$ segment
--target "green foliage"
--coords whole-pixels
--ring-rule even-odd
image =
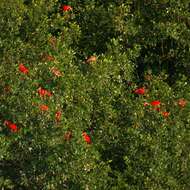
[[[172,189],[177,190],[181,189],[186,190],[190,188],[190,153],[189,149],[190,143],[190,118],[189,55],[189,1],[182,1],[123,1],[113,0],[105,1],[93,0],[85,2],[81,1],[13,0],[0,0],[0,7],[0,141],[0,189],[55,189],[88,190],[127,189],[131,190],[146,189],[158,190]],[[153,105],[153,101],[159,101],[160,105]],[[140,93],[135,92],[140,89]]]

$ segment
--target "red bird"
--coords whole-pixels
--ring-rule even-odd
[[[163,117],[167,118],[170,114],[170,112],[162,112]]]
[[[41,106],[40,104],[40,110],[43,111],[48,111],[49,109],[50,108],[46,105],[42,104]]]
[[[58,123],[61,119],[61,115],[62,115],[61,111],[57,111],[55,114],[55,118]]]
[[[25,74],[28,74],[29,71],[28,68],[26,68],[23,64],[19,64],[19,71]]]
[[[68,5],[62,5],[61,8],[61,10],[65,12],[73,10],[72,9],[72,7]]]
[[[151,104],[153,106],[158,106],[162,103],[160,101],[156,100],[154,101],[152,101]]]
[[[49,96],[52,96],[52,93],[49,91],[40,87],[38,90],[38,92],[41,97],[47,96],[51,97]]]
[[[182,98],[178,100],[178,105],[182,108],[184,108],[186,106],[187,102],[185,99]]]
[[[4,122],[4,126],[5,124],[11,131],[12,132],[17,132],[18,130],[17,125],[7,120],[5,120]]]
[[[83,132],[82,135],[87,144],[91,144],[92,143],[91,140],[90,136],[85,132]]]
[[[141,88],[139,88],[135,90],[134,91],[135,94],[144,95],[145,93],[145,88],[143,87]]]

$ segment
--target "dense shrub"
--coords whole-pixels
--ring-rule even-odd
[[[160,3],[147,1],[120,1],[116,0],[102,1],[78,1],[14,0],[0,0],[0,62],[0,81],[0,185],[1,189],[83,189],[87,190],[114,189],[149,189],[156,190],[175,189],[189,189],[190,167],[189,153],[190,137],[190,117],[189,57],[189,1],[161,1]]]

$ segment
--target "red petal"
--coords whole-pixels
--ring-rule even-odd
[[[152,106],[156,106],[160,105],[161,102],[157,100],[153,101],[151,103]]]
[[[29,70],[22,64],[20,64],[19,67],[19,71],[25,74],[28,74]]]

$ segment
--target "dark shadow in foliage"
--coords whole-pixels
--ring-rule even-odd
[[[0,162],[1,171],[1,175],[6,179],[10,179],[10,181],[14,184],[14,188],[20,190],[18,189],[24,190],[29,188],[32,189],[41,189],[42,187],[42,186],[35,183],[32,178],[34,176],[29,172],[31,172],[30,169],[32,168],[32,164],[33,158],[36,159],[36,154],[39,154],[39,152],[35,152],[35,155],[27,154],[25,160],[4,160]],[[46,162],[41,162],[37,163],[36,161],[36,165],[38,169],[35,174],[36,175],[38,175],[45,172],[44,170],[47,170],[48,166],[44,163]],[[26,171],[26,168],[30,168],[27,171],[26,176],[28,180],[29,184],[27,186],[23,185],[21,185],[22,177],[21,174],[22,171]]]
[[[12,160],[1,160],[0,163],[0,167],[2,171],[2,176],[6,179],[10,179],[13,184],[15,189],[23,189],[21,190],[30,189],[42,189],[43,187],[43,181],[41,184],[37,183],[35,177],[48,172],[48,165],[46,161],[43,159],[46,158],[50,153],[48,147],[44,144],[39,145],[34,147],[32,144],[33,139],[30,132],[27,138],[27,143],[24,147],[20,147],[15,141],[10,148],[9,152],[12,152],[12,154],[19,155]],[[27,180],[27,184],[25,185],[21,185],[21,181],[23,181],[22,176],[23,178],[22,173],[24,174]],[[30,152],[28,149],[31,145],[33,148]],[[35,170],[33,169],[36,168]]]
[[[95,53],[99,54],[105,52],[107,48],[107,42],[109,42],[114,36],[114,31],[111,12],[107,10],[104,7],[100,6],[102,7],[97,7],[93,9],[87,10],[84,11],[86,12],[81,12],[77,19],[78,24],[81,28],[82,33],[81,38],[79,42],[79,49],[83,49],[86,54],[89,55]]]
[[[124,172],[125,168],[126,170],[126,165],[124,160],[125,152],[124,148],[122,147],[120,146],[122,145],[116,144],[109,144],[104,147],[108,147],[104,150],[100,150],[100,153],[103,161],[107,161],[112,160],[110,164],[110,166],[112,169],[113,170],[119,171],[120,172]]]
[[[23,3],[25,5],[31,5],[32,4],[32,0],[24,0]]]
[[[66,184],[68,189],[71,190],[82,190],[81,186],[80,185],[75,183],[72,181],[67,181],[67,183]]]
[[[27,190],[27,188],[24,188],[26,187],[20,185],[19,182],[21,181],[20,178],[19,172],[21,168],[20,167],[18,163],[12,160],[1,160],[0,163],[0,175],[4,177],[6,179],[8,179],[15,184],[18,190],[20,189],[21,190]]]
[[[132,44],[138,43],[141,47],[141,53],[137,62],[137,68],[138,78],[140,82],[144,82],[144,74],[147,70],[151,69],[154,74],[159,74],[163,71],[169,75],[167,81],[171,86],[175,80],[178,76],[178,71],[188,76],[190,71],[187,72],[188,69],[183,66],[185,61],[188,60],[188,46],[183,45],[180,40],[173,39],[170,35],[166,35],[162,30],[158,30],[152,22],[153,17],[155,22],[172,23],[175,21],[177,25],[179,21],[175,20],[175,14],[171,17],[165,16],[165,9],[171,6],[169,2],[165,3],[161,3],[153,4],[148,1],[146,2],[144,1],[140,2],[141,1],[134,3],[133,14],[137,15],[136,20],[136,25],[142,28],[137,35],[133,36]],[[187,18],[182,16],[178,16],[178,19],[188,27],[188,22]],[[183,2],[180,6],[182,6]]]
[[[175,41],[172,39],[167,38],[169,39],[164,40],[161,42],[157,43],[155,47],[149,46],[142,48],[141,53],[138,59],[137,60],[138,65],[137,66],[137,70],[139,81],[139,82],[143,82],[144,80],[144,75],[147,70],[151,69],[153,73],[157,75],[158,74],[163,71],[167,73],[168,75],[168,79],[167,81],[169,85],[172,85],[177,77],[178,77],[178,73],[177,70],[180,70],[180,72],[186,74],[186,68],[181,64],[180,55],[177,53],[173,56],[171,52],[177,52],[177,49],[181,49],[180,45]],[[154,60],[154,62],[149,62],[145,61],[146,57],[151,57],[151,60]]]

